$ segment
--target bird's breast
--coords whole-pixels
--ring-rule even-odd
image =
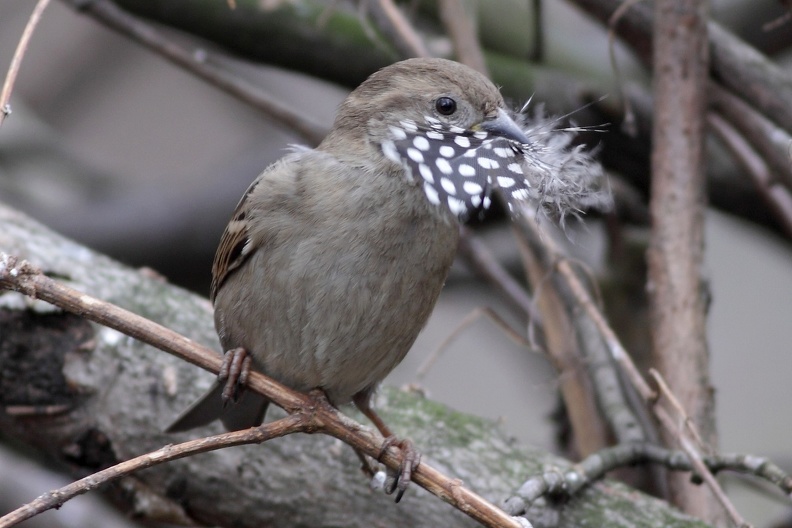
[[[371,173],[320,178],[301,183],[310,186],[311,198],[269,238],[269,246],[257,251],[227,282],[216,297],[216,321],[224,348],[245,347],[255,356],[257,368],[297,390],[324,389],[335,404],[347,403],[355,393],[374,387],[403,359],[432,311],[454,257],[458,238],[458,226],[432,209],[418,187],[390,179],[379,183],[365,180]],[[225,292],[244,291],[240,300],[224,300]]]

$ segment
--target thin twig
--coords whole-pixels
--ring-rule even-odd
[[[615,84],[619,93],[623,106],[623,120],[621,126],[624,131],[629,137],[637,137],[637,130],[636,117],[632,107],[631,99],[626,95],[624,87],[625,82],[621,74],[615,50],[616,27],[619,21],[632,6],[643,0],[627,0],[618,7],[609,18],[607,23],[608,31],[608,46],[609,56]]]
[[[792,135],[759,113],[750,105],[714,82],[710,82],[707,89],[710,107],[718,111],[720,115],[742,134],[744,138],[763,159],[771,170],[771,183],[776,180],[792,192],[792,160],[790,160],[789,149],[792,144]]]
[[[524,483],[513,496],[505,501],[505,510],[513,515],[522,515],[534,501],[548,493],[555,493],[567,498],[572,497],[584,488],[605,477],[606,474],[620,468],[649,463],[657,464],[674,471],[693,471],[694,468],[685,452],[670,449],[648,442],[634,442],[606,448],[569,467],[559,467],[552,471],[546,471],[540,475],[533,476]],[[729,454],[708,456],[703,459],[710,472],[731,471],[753,475],[770,483],[777,487],[788,497],[792,491],[792,477],[766,459],[749,455]]]
[[[530,61],[542,64],[545,59],[545,42],[544,19],[544,5],[543,0],[532,0],[531,5],[533,13],[533,43],[529,59]]]
[[[651,369],[650,373],[658,383],[662,396],[667,398],[681,416],[677,427],[673,428],[670,424],[666,427],[668,431],[672,432],[683,450],[689,457],[694,469],[709,486],[736,526],[745,528],[749,525],[722,491],[714,476],[704,462],[703,458],[699,454],[696,445],[702,442],[694,423],[686,414],[680,403],[657,370]],[[689,432],[692,439],[684,433],[685,429]]]
[[[424,361],[419,367],[416,372],[416,379],[419,383],[422,381],[452,341],[459,337],[461,333],[477,320],[482,317],[489,319],[509,337],[516,345],[525,347],[529,349],[533,348],[533,344],[520,333],[513,329],[510,324],[506,321],[490,307],[478,307],[465,316],[462,320],[446,337]]]
[[[429,51],[418,33],[392,0],[368,0],[372,18],[379,29],[392,43],[405,58],[412,57],[430,57]]]
[[[668,385],[661,374],[655,368],[650,368],[648,372],[654,382],[657,384],[659,395],[666,398],[669,404],[679,417],[678,424],[679,429],[684,428],[688,430],[695,444],[701,448],[706,448],[706,444],[699,435],[694,423],[687,414],[683,406]]]
[[[472,271],[492,284],[500,291],[510,303],[520,311],[522,316],[530,318],[532,325],[541,326],[541,315],[536,308],[530,295],[520,283],[512,277],[494,257],[484,244],[475,236],[471,230],[463,226],[460,230],[460,240],[458,252]]]
[[[11,62],[0,96],[0,127],[6,118],[12,112],[9,103],[13,89],[21,64],[23,58],[33,33],[40,20],[44,10],[47,6],[50,0],[39,0],[34,9],[19,41]]]
[[[0,289],[12,290],[50,303],[60,308],[128,335],[216,374],[220,369],[222,359],[216,352],[164,327],[121,308],[77,291],[46,276],[32,265],[15,257],[0,253]],[[248,388],[264,396],[290,414],[303,413],[311,415],[311,431],[326,434],[339,439],[356,449],[380,461],[388,468],[397,469],[402,459],[400,449],[391,446],[382,454],[383,439],[376,433],[345,416],[329,405],[317,405],[317,397],[297,392],[253,370],[248,377]],[[425,463],[421,463],[412,473],[412,481],[484,525],[494,527],[521,528],[521,523],[478,495],[464,487],[457,479],[451,479]]]
[[[319,144],[328,131],[326,127],[316,123],[306,116],[283,104],[251,83],[244,80],[216,64],[221,61],[211,59],[212,55],[223,58],[219,53],[209,54],[206,50],[198,48],[188,49],[179,44],[151,25],[121,9],[109,0],[93,0],[87,3],[74,0],[62,0],[72,6],[79,2],[79,12],[84,13],[121,34],[130,38],[187,71],[264,113],[277,122],[291,129],[312,145]]]
[[[535,222],[525,215],[516,218],[516,226],[526,239],[533,242],[531,248],[541,244],[545,253],[542,259],[549,268],[553,266],[576,303],[594,323],[613,358],[623,370],[631,384],[649,405],[663,428],[678,437],[682,448],[687,454],[696,471],[700,474],[726,511],[735,511],[735,509],[715,478],[702,461],[701,456],[685,431],[680,431],[675,420],[662,405],[652,405],[656,401],[657,395],[642,376],[585,287],[572,267],[550,240],[541,237]],[[746,526],[745,521],[738,516],[734,518],[737,526]]]
[[[197,454],[229,447],[250,444],[259,444],[274,438],[308,430],[311,426],[310,417],[302,414],[292,414],[284,418],[253,428],[192,440],[174,445],[169,445],[152,452],[124,461],[76,481],[61,488],[46,493],[0,518],[0,528],[9,528],[48,510],[59,507],[72,498],[96,489],[103,485],[143,469]]]
[[[743,135],[722,117],[718,113],[710,112],[707,117],[708,124],[712,132],[716,135],[732,154],[754,183],[755,187],[771,209],[781,229],[788,237],[792,238],[792,194],[784,187],[775,182],[768,165],[765,161],[751,146]]]
[[[489,73],[477,35],[475,24],[466,7],[466,3],[458,0],[439,0],[438,5],[440,18],[454,46],[457,60],[489,77]]]

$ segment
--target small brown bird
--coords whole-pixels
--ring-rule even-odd
[[[491,189],[499,186],[509,203],[531,197],[535,191],[523,171],[530,140],[509,116],[498,89],[484,76],[461,64],[441,59],[411,59],[388,66],[369,77],[343,101],[331,131],[316,149],[297,150],[267,168],[246,191],[224,232],[214,261],[211,296],[215,309],[215,324],[232,373],[227,380],[220,379],[211,392],[185,412],[168,430],[186,430],[220,418],[228,429],[235,430],[261,424],[269,401],[256,394],[244,391],[234,404],[223,400],[235,399],[239,370],[246,356],[256,369],[301,392],[321,388],[334,406],[353,402],[389,438],[393,434],[371,408],[371,397],[380,382],[403,359],[432,311],[458,248],[458,220],[489,206]],[[418,457],[411,456],[397,486],[402,493]]]

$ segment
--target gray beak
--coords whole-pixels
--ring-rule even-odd
[[[530,141],[525,134],[504,109],[499,108],[498,113],[496,118],[481,122],[476,128],[483,130],[498,136],[518,142],[522,144],[528,144]]]

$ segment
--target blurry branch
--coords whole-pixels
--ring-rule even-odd
[[[13,89],[21,64],[24,55],[27,49],[29,42],[36,27],[44,11],[50,0],[39,0],[36,5],[25,28],[12,58],[12,60],[0,94],[0,127],[5,119],[12,112],[9,103]]]
[[[544,62],[545,56],[545,42],[544,19],[543,13],[544,11],[544,0],[532,0],[531,5],[534,13],[533,20],[533,40],[532,51],[529,60],[539,63]]]
[[[518,310],[523,318],[531,319],[532,324],[541,325],[541,315],[536,309],[530,295],[520,283],[510,275],[508,271],[500,264],[486,247],[473,233],[469,228],[462,226],[460,230],[460,242],[458,251],[463,260],[472,272],[495,287],[514,308]]]
[[[572,497],[581,489],[602,478],[608,473],[618,468],[650,463],[659,465],[673,470],[689,472],[694,470],[686,454],[681,451],[667,449],[652,443],[639,442],[619,445],[599,451],[569,468],[559,468],[531,478],[520,487],[516,494],[505,502],[505,510],[512,515],[524,514],[536,500],[545,495],[556,497]],[[792,477],[768,460],[760,457],[730,454],[705,456],[703,460],[708,469],[714,473],[726,470],[755,476],[777,487],[787,496],[792,495]],[[699,478],[694,474],[693,479]]]
[[[711,20],[707,28],[709,36],[711,76],[750,104],[766,117],[774,121],[788,131],[792,131],[792,106],[787,102],[792,100],[792,74],[784,71],[759,52]],[[645,2],[632,5],[619,19],[616,31],[636,52],[645,63],[651,63],[651,46],[653,19],[651,4]],[[605,24],[624,2],[623,0],[569,0]]]
[[[167,461],[210,450],[248,443],[257,443],[295,432],[323,433],[335,437],[396,471],[401,461],[399,450],[392,447],[382,451],[382,439],[361,425],[342,415],[326,401],[323,395],[305,395],[291,389],[253,370],[246,385],[253,391],[262,395],[300,420],[284,419],[267,424],[256,432],[246,435],[245,431],[191,442],[148,455],[130,464],[131,468],[108,471],[71,488],[69,497],[56,492],[41,501],[41,508],[48,509],[59,505],[66,499],[95,488],[101,483],[118,478],[131,471],[152,466],[163,458]],[[27,262],[0,252],[0,289],[16,291],[35,299],[41,299],[62,309],[118,331],[180,358],[215,374],[219,372],[222,359],[213,351],[171,330],[121,308],[77,291],[46,276]],[[520,528],[520,524],[497,507],[465,488],[460,481],[446,477],[426,463],[422,463],[412,472],[412,481],[486,526]],[[23,507],[19,513],[0,519],[0,528],[9,527],[44,510]]]
[[[468,11],[466,3],[458,0],[438,0],[438,6],[441,20],[453,44],[457,60],[489,77],[490,73],[486,65],[483,52],[479,43],[476,25],[472,16]]]
[[[781,3],[784,4],[787,11],[783,14],[775,19],[763,25],[762,28],[763,31],[772,31],[786,24],[789,24],[792,20],[792,3],[789,2],[789,0],[781,0]]]
[[[349,87],[358,86],[371,72],[405,57],[379,35],[374,35],[362,21],[360,11],[348,8],[345,1],[329,3],[323,0],[311,0],[272,2],[240,2],[235,10],[231,10],[222,2],[206,2],[196,3],[168,0],[148,0],[144,2],[133,0],[114,0],[117,5],[136,15],[179,29],[212,41],[244,59],[284,67]],[[80,6],[79,0],[64,0]]]
[[[382,33],[389,39],[391,43],[401,54],[402,58],[419,57],[429,57],[430,54],[422,38],[399,9],[393,0],[363,0],[371,11],[373,20]]]
[[[415,379],[418,384],[422,384],[426,376],[452,342],[458,338],[462,332],[478,319],[483,318],[487,319],[502,331],[517,345],[530,349],[534,348],[532,342],[524,336],[524,332],[516,330],[496,312],[492,309],[488,307],[478,307],[465,316],[454,329],[452,329],[444,339],[422,363],[416,370]]]
[[[585,285],[569,261],[555,247],[551,241],[542,236],[534,221],[524,214],[516,219],[517,239],[527,263],[529,278],[535,289],[541,288],[539,303],[545,295],[553,294],[560,310],[570,310],[569,319],[573,320],[572,316],[583,317],[590,322],[599,340],[606,348],[612,362],[616,364],[632,386],[649,406],[664,430],[674,435],[693,467],[738,525],[743,526],[743,521],[704,462],[689,431],[685,428],[680,428],[680,420],[669,411],[643,377],[605,319]],[[616,407],[617,414],[611,413],[605,402],[595,399],[598,409],[604,416],[613,431],[623,431],[622,439],[636,439],[644,435],[651,437],[652,432],[644,429],[638,413],[631,410],[626,397],[615,394],[608,394],[624,402]],[[548,313],[543,310],[545,333],[548,334],[550,325]],[[610,392],[607,386],[603,386],[597,390],[591,389],[596,396]],[[597,376],[592,375],[580,381],[599,383]],[[588,358],[578,357],[575,361],[580,365],[586,365]],[[579,331],[574,326],[567,329],[569,333]],[[535,283],[540,271],[541,284]],[[596,368],[612,368],[601,364]],[[562,377],[569,373],[561,372]],[[594,341],[589,337],[586,342]]]
[[[80,2],[81,10],[98,21],[150,49],[180,67],[268,115],[274,120],[294,131],[313,145],[318,144],[327,132],[325,127],[314,122],[307,116],[288,107],[273,97],[263,92],[252,84],[231,73],[219,66],[211,63],[212,53],[200,48],[188,49],[169,38],[150,24],[139,19],[122,10],[109,0],[93,0],[87,3]],[[75,3],[75,0],[63,0],[68,3]]]
[[[563,398],[572,423],[578,454],[585,458],[609,445],[611,432],[620,443],[653,440],[657,437],[649,424],[641,420],[640,411],[632,409],[630,401],[622,387],[617,366],[607,342],[590,313],[581,309],[581,299],[569,291],[569,286],[555,269],[561,266],[578,281],[577,275],[547,237],[541,234],[534,221],[526,217],[519,217],[515,232],[527,273],[543,317],[543,326],[547,352],[558,370]]]
[[[782,70],[763,55],[712,21],[707,24],[709,40],[711,80],[708,93],[716,111],[722,113],[728,122],[742,132],[781,181],[789,183],[792,160],[788,152],[792,143],[787,140],[792,134],[792,105],[787,104],[792,98],[792,75]],[[649,3],[617,0],[569,0],[606,24],[611,24],[611,28],[632,47],[645,64],[651,64],[652,53],[653,15]],[[731,189],[721,189],[721,182],[711,188],[712,203],[743,217],[766,223],[757,213],[761,208],[740,206],[740,193],[732,195]],[[784,218],[778,216],[778,208],[771,209],[780,227],[780,231],[787,235]],[[766,189],[757,188],[760,195],[766,195]],[[729,92],[737,94],[739,98],[732,96]]]
[[[792,135],[759,113],[749,104],[713,82],[709,82],[707,90],[707,94],[711,108],[717,112],[740,133],[743,137],[766,162],[771,173],[773,182],[784,186],[787,191],[792,191],[792,155],[789,150],[792,146]]]
[[[768,164],[740,132],[720,115],[716,113],[709,113],[707,117],[709,126],[712,131],[728,149],[740,165],[749,176],[766,201],[787,237],[792,238],[792,194],[776,180]]]

